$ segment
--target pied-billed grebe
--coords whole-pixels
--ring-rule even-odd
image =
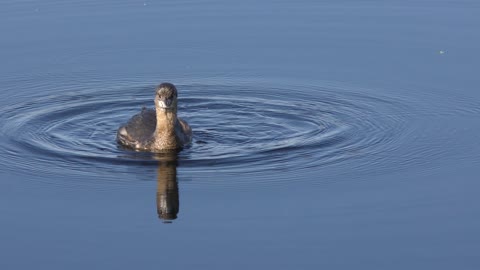
[[[119,128],[117,134],[117,142],[122,145],[136,150],[156,152],[181,148],[190,143],[192,138],[192,131],[189,125],[184,121],[177,117],[177,89],[172,83],[163,83],[156,87],[155,96],[155,110],[143,108],[140,113],[135,115],[124,125]]]

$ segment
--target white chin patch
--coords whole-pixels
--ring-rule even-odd
[[[169,107],[165,104],[166,103],[162,101],[158,101],[158,105],[160,108],[164,108],[165,109]]]

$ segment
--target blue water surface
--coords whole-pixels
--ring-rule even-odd
[[[375,1],[165,1],[107,0],[103,1],[3,0],[0,6],[0,238],[0,269],[133,269],[322,269],[478,269],[480,265],[480,206],[478,176],[480,172],[480,99],[478,70],[480,41],[480,1]],[[172,159],[118,148],[115,142],[115,129],[144,106],[152,106],[154,85],[164,81],[175,83],[179,90],[179,113],[194,129],[194,143]],[[175,212],[176,218],[164,218],[162,209]]]

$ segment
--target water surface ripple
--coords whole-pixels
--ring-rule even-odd
[[[334,85],[318,86],[232,83],[220,84],[207,84],[197,83],[180,85],[179,115],[190,123],[194,131],[194,143],[179,153],[178,164],[184,171],[198,174],[203,172],[262,173],[270,171],[301,170],[311,168],[319,169],[332,164],[337,164],[360,157],[369,156],[372,163],[382,153],[394,150],[402,145],[402,138],[408,135],[408,107],[401,99],[370,95],[366,92]],[[119,148],[115,142],[116,129],[132,115],[138,112],[143,106],[152,107],[154,85],[122,85],[99,88],[87,87],[57,91],[50,95],[33,95],[21,102],[4,107],[1,111],[3,140],[5,152],[1,157],[5,166],[14,171],[20,170],[31,173],[58,174],[80,178],[90,174],[103,174],[105,179],[114,178],[115,172],[134,173],[130,166],[158,166],[158,156],[149,153],[133,152]],[[268,181],[280,181],[280,177]]]

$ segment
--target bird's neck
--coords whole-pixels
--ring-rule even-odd
[[[166,111],[166,110],[157,109],[156,112],[156,128],[155,132],[157,135],[161,135],[170,136],[175,134],[175,127],[177,119],[176,111],[174,110],[170,110]]]

